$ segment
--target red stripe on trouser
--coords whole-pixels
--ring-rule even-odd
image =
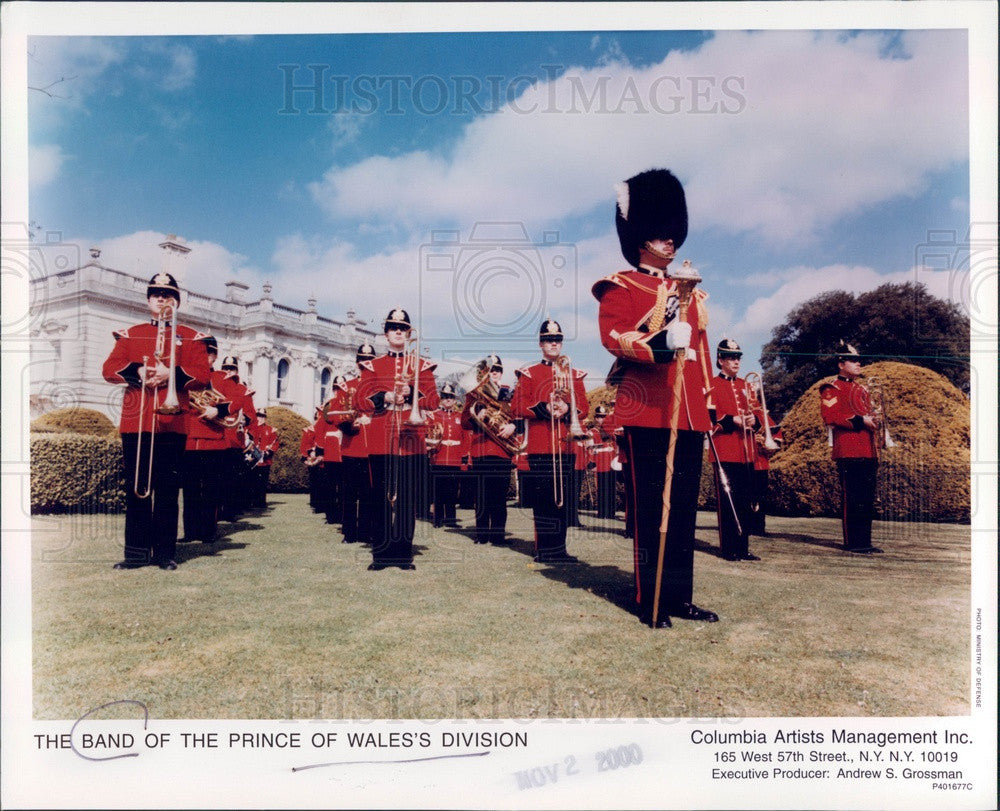
[[[639,562],[638,523],[633,515],[632,527],[633,533],[634,573],[636,589],[636,603],[641,603],[641,590],[639,572]],[[634,500],[636,499],[635,463],[629,463],[629,469],[632,487],[632,491],[633,508],[635,508]],[[634,462],[636,458],[632,445],[632,439],[630,435],[627,436],[629,449],[628,456],[630,462]],[[626,498],[626,509],[629,502]]]

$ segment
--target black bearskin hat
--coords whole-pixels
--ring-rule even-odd
[[[616,209],[616,224],[623,256],[633,268],[639,266],[639,250],[647,241],[672,239],[676,250],[682,245],[687,236],[688,220],[685,196],[681,183],[670,171],[663,169],[650,169],[616,185],[618,199]]]

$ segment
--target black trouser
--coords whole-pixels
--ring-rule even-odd
[[[228,472],[226,450],[185,450],[182,460],[184,473],[183,488],[183,519],[184,535],[187,540],[199,540],[210,542],[215,539],[217,528],[217,513]]]
[[[236,448],[230,448],[222,451],[224,476],[229,485],[222,488],[220,492],[217,513],[218,520],[234,521],[243,506],[247,496],[246,464],[243,458],[243,452]]]
[[[156,433],[153,453],[152,492],[149,497],[140,498],[135,495],[136,457],[140,436],[142,452],[138,464],[140,490],[145,490],[149,468],[150,433],[121,434],[126,486],[126,501],[124,561],[131,564],[165,563],[173,559],[176,552],[178,521],[178,499],[181,477],[181,468],[186,438],[183,434],[169,433]]]
[[[413,562],[412,544],[415,528],[416,511],[423,502],[422,494],[425,488],[425,482],[421,481],[425,457],[414,454],[407,456],[385,455],[373,455],[369,457],[372,479],[373,502],[375,506],[374,521],[375,530],[372,545],[373,563],[386,565],[398,565]]]
[[[552,454],[528,454],[529,470],[525,479],[530,493],[529,502],[532,507],[534,523],[536,556],[542,561],[567,555],[566,536],[568,522],[568,508],[574,461],[573,454],[561,454],[556,457],[557,465],[553,464]],[[556,502],[561,488],[562,504]]]
[[[842,502],[841,514],[845,549],[866,549],[872,546],[871,540],[878,462],[874,459],[860,458],[836,459],[839,474]]]
[[[432,465],[431,473],[434,513],[434,526],[439,527],[446,523],[453,525],[456,521],[456,505],[458,498],[460,469],[456,466]]]
[[[667,451],[670,433],[668,429],[625,427],[629,461],[627,482],[628,508],[633,517],[637,602],[640,616],[649,617],[652,612],[659,548],[659,530],[662,514]],[[692,601],[693,587],[693,555],[704,433],[684,430],[677,432],[670,500],[670,510],[665,543],[658,617],[663,617],[673,609]]]
[[[751,517],[749,534],[760,536],[766,535],[766,519],[768,504],[768,488],[769,470],[754,470],[752,477],[752,501],[758,505],[758,509],[751,512]]]
[[[318,465],[307,466],[309,487],[309,503],[311,508],[315,511],[320,511],[322,474]]]
[[[371,515],[372,511],[371,496],[371,478],[368,457],[352,457],[344,456],[342,464],[342,527],[345,541],[349,543],[372,541]]]
[[[327,523],[333,524],[338,523],[342,516],[341,497],[342,471],[342,462],[334,462],[324,461],[322,474],[323,508]]]
[[[723,462],[721,466],[728,480],[730,491],[728,496],[722,485],[718,467],[714,469],[716,484],[717,520],[722,557],[733,558],[745,558],[749,552],[748,543],[751,524],[751,469],[747,464]],[[736,516],[740,522],[737,526]]]
[[[459,507],[463,509],[474,509],[476,505],[477,489],[476,480],[471,468],[465,471],[461,471],[459,477]]]
[[[250,485],[251,494],[250,507],[266,508],[267,504],[267,492],[271,467],[268,465],[258,465],[252,469],[250,480]]]
[[[570,483],[567,489],[567,526],[577,526],[580,524],[579,517],[579,508],[584,471],[574,467],[571,474]]]
[[[597,518],[602,519],[615,518],[615,495],[616,475],[614,471],[596,472]]]
[[[506,498],[510,480],[511,461],[505,457],[487,456],[472,458],[472,471],[477,483],[476,508],[476,540],[480,543],[503,543],[507,518],[507,507]]]

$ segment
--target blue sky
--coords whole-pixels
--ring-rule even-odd
[[[613,224],[615,182],[652,166],[670,167],[686,184],[690,234],[679,254],[700,268],[709,294],[712,346],[727,333],[745,347],[744,372],[757,369],[760,346],[794,305],[828,289],[867,290],[887,281],[924,280],[936,295],[959,297],[954,273],[920,267],[928,231],[953,232],[963,241],[969,228],[968,44],[963,30],[899,31],[577,32],[146,37],[30,37],[29,84],[54,93],[29,92],[30,216],[43,229],[86,247],[100,245],[106,265],[150,275],[160,267],[157,244],[167,232],[182,235],[194,249],[180,275],[188,288],[221,297],[228,279],[244,280],[255,298],[269,279],[277,301],[300,308],[315,293],[321,314],[341,318],[349,307],[378,327],[387,310],[401,304],[418,318],[435,358],[467,362],[495,350],[511,369],[537,357],[536,321],[551,313],[571,336],[565,351],[599,383],[612,360],[599,343],[591,284],[624,266]],[[477,247],[470,240],[475,224],[512,223],[528,242],[493,241]],[[302,89],[288,97],[286,83],[307,86],[319,75],[324,96]],[[435,232],[453,232],[445,247],[427,248]],[[515,335],[497,325],[514,322]]]

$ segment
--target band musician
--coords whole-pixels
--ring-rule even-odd
[[[244,389],[231,372],[213,369],[218,354],[217,339],[210,335],[203,340],[211,370],[209,387],[189,394],[191,407],[186,413],[186,442],[184,455],[183,508],[183,523],[185,540],[212,543],[216,540],[218,513],[225,488],[233,484],[229,463],[229,444],[225,429],[240,420]]]
[[[263,408],[258,408],[256,414],[257,421],[256,430],[251,429],[251,434],[253,441],[262,453],[262,457],[252,471],[251,482],[251,506],[256,508],[267,509],[267,494],[272,463],[274,456],[281,444],[276,429],[267,422],[267,414]]]
[[[427,483],[422,477],[426,463],[426,429],[419,412],[434,410],[439,401],[434,373],[435,365],[421,358],[416,351],[407,352],[412,328],[409,313],[396,307],[384,319],[384,333],[390,350],[384,355],[361,363],[361,376],[356,401],[358,410],[371,417],[368,435],[369,461],[374,499],[380,499],[381,503],[375,514],[376,529],[372,544],[373,559],[368,569],[375,572],[394,565],[404,570],[415,570],[412,547],[417,510],[424,502],[423,492]]]
[[[837,465],[841,495],[844,551],[859,554],[870,555],[884,551],[871,543],[878,462],[878,432],[884,427],[879,425],[874,414],[868,389],[858,382],[861,372],[861,355],[854,346],[841,340],[837,350],[838,376],[820,386],[821,418],[828,428],[833,459]]]
[[[632,269],[614,274],[597,282],[591,290],[599,302],[599,321],[602,344],[617,359],[607,382],[617,386],[616,414],[624,432],[629,469],[626,485],[627,509],[632,517],[637,611],[641,621],[657,628],[670,627],[670,617],[716,622],[717,615],[692,603],[694,538],[704,435],[711,428],[709,352],[706,333],[708,318],[704,292],[694,286],[700,278],[687,266],[675,271],[670,266],[687,235],[688,221],[683,186],[668,170],[657,169],[644,172],[619,185],[616,221],[622,252]],[[661,542],[660,523],[666,523],[666,534]]]
[[[158,273],[150,280],[146,293],[151,320],[114,332],[115,344],[103,365],[102,374],[107,382],[126,385],[119,427],[125,468],[126,496],[124,559],[113,567],[119,570],[134,569],[151,563],[165,570],[174,570],[178,527],[178,501],[186,426],[185,412],[189,407],[188,391],[206,387],[211,374],[203,334],[175,322],[181,289],[170,273]]]
[[[539,344],[543,356],[540,362],[517,370],[517,382],[512,399],[512,414],[527,421],[527,437],[529,501],[533,510],[536,562],[558,564],[579,562],[565,549],[573,477],[574,455],[571,443],[575,436],[584,435],[580,420],[586,417],[589,408],[583,381],[585,373],[571,368],[562,352],[564,334],[558,322],[547,318],[539,329]]]
[[[349,378],[344,385],[348,394],[346,412],[340,419],[342,468],[343,472],[341,494],[343,543],[372,542],[375,536],[374,519],[376,507],[381,510],[381,501],[375,503],[373,492],[369,462],[369,437],[371,416],[360,412],[358,404],[358,390],[360,383],[361,364],[377,357],[373,345],[364,342],[356,351],[356,360],[359,376]]]
[[[745,381],[739,377],[742,351],[738,343],[727,337],[717,345],[716,365],[721,372],[712,379],[712,397],[716,407],[710,447],[716,482],[717,521],[721,556],[728,561],[756,561],[760,558],[749,552],[749,538],[753,518],[752,494],[754,466],[757,453],[754,433],[762,426],[763,415],[756,398]]]
[[[429,416],[429,426],[427,442],[431,466],[431,487],[433,507],[433,527],[457,527],[456,508],[458,500],[459,477],[464,447],[464,438],[461,415],[456,408],[456,389],[451,383],[444,383],[439,392],[440,407]]]
[[[617,448],[614,435],[608,429],[607,421],[608,413],[604,406],[598,405],[594,411],[594,427],[590,430],[592,442],[589,449],[589,455],[594,465],[597,517],[602,520],[613,519],[615,515],[615,472],[612,468],[612,461],[617,452]]]
[[[478,401],[473,395],[467,395],[461,421],[464,428],[471,433],[470,457],[473,478],[476,483],[475,514],[476,528],[475,544],[509,545],[505,536],[507,519],[507,492],[510,484],[514,438],[517,426],[514,421],[506,420],[503,410],[510,401],[512,392],[509,387],[502,385],[503,365],[499,356],[492,354],[477,364],[477,391],[487,390],[486,394],[496,402],[492,407],[493,428],[487,431],[482,424],[489,421],[486,412],[491,406]]]

